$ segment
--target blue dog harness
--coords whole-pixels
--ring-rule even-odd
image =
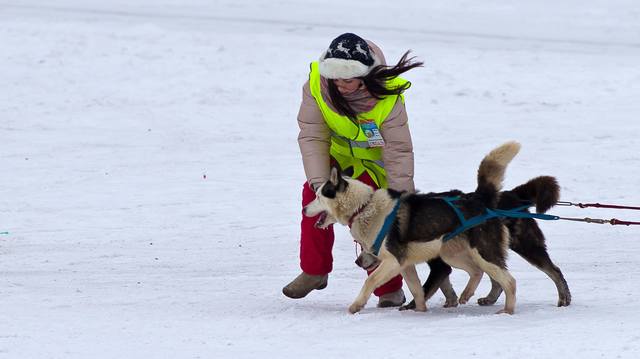
[[[443,243],[471,228],[479,225],[493,218],[530,218],[546,220],[557,220],[561,219],[559,216],[544,214],[526,212],[524,211],[534,205],[531,203],[508,210],[494,209],[485,208],[485,213],[468,219],[465,218],[462,212],[454,202],[461,200],[459,195],[454,197],[433,197],[445,201],[455,212],[460,222],[460,226],[453,231],[447,234],[443,238]],[[381,247],[383,241],[390,229],[392,224],[395,220],[401,201],[398,199],[392,210],[385,220],[372,246],[372,253],[377,256]]]
[[[373,254],[377,256],[378,254],[384,238],[385,238],[389,231],[392,223],[394,222],[397,215],[397,212],[400,205],[400,200],[398,199],[395,204],[393,209],[390,214],[386,217],[382,227],[375,240],[373,244],[372,249]]]
[[[445,242],[452,238],[469,229],[494,218],[532,218],[546,220],[557,220],[561,218],[559,216],[535,213],[525,212],[525,210],[534,205],[532,203],[508,210],[492,209],[486,208],[484,214],[473,217],[467,220],[459,208],[454,202],[460,200],[459,196],[453,197],[434,197],[441,199],[451,207],[457,215],[461,225],[453,231],[445,235],[442,242]]]

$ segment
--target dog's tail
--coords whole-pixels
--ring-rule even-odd
[[[475,192],[481,199],[488,208],[496,208],[498,193],[502,188],[502,183],[504,179],[505,171],[507,166],[519,151],[521,146],[518,142],[512,141],[503,144],[490,152],[481,162],[478,170],[478,174],[477,178],[478,186]]]
[[[528,182],[517,187],[512,190],[520,199],[527,200],[535,203],[537,213],[544,213],[557,204],[560,194],[560,188],[556,179],[550,176],[542,176],[529,180]]]

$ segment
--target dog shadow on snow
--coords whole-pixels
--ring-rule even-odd
[[[322,312],[327,313],[333,313],[355,317],[368,316],[398,316],[398,318],[429,318],[440,319],[466,317],[484,317],[507,318],[510,316],[495,314],[495,308],[500,306],[504,300],[500,300],[493,305],[489,306],[482,306],[474,303],[470,304],[459,305],[456,307],[444,308],[444,300],[429,303],[428,312],[417,312],[413,310],[405,310],[401,311],[397,308],[378,308],[374,306],[367,306],[360,312],[354,315],[349,315],[346,304],[342,303],[322,301],[321,300],[315,301],[308,300],[306,301],[297,303],[296,309],[306,312],[311,312],[317,314]],[[534,313],[544,310],[555,309],[562,310],[562,307],[557,307],[552,303],[531,303],[519,303],[516,316]]]

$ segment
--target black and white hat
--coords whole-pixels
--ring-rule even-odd
[[[319,71],[322,76],[329,79],[347,79],[365,76],[370,72],[372,68],[380,64],[379,60],[370,49],[366,41],[360,37],[352,33],[346,33],[339,36],[332,41],[329,47],[322,55],[319,60]]]

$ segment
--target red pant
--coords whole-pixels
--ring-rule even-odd
[[[315,275],[323,275],[332,272],[332,248],[334,241],[333,225],[325,229],[319,229],[314,227],[317,217],[310,218],[302,215],[301,228],[300,254],[301,266],[302,271],[308,274]],[[374,294],[378,296],[395,291],[402,288],[402,277],[398,275],[375,290]],[[304,207],[315,199],[315,193],[305,181],[302,194],[302,206]],[[376,184],[366,172],[365,172],[357,179],[377,189]]]

